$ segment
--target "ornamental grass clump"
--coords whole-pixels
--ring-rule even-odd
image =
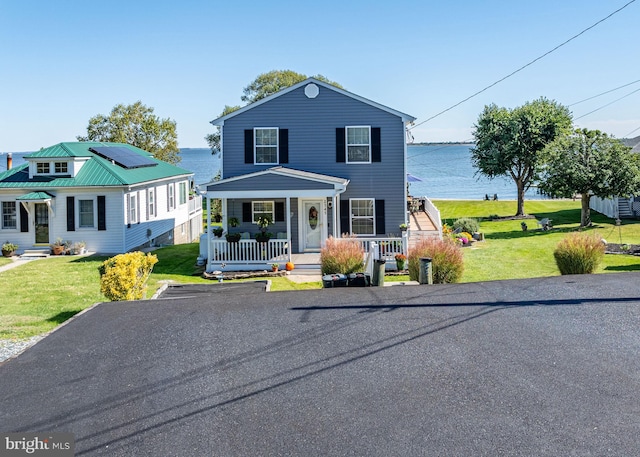
[[[454,230],[461,232],[465,232],[473,234],[479,231],[479,224],[477,220],[472,218],[468,218],[460,218],[455,221],[453,225]]]
[[[464,268],[464,263],[463,254],[460,248],[449,238],[442,239],[434,238],[425,238],[418,241],[413,248],[409,251],[408,264],[409,275],[411,280],[419,280],[420,258],[432,258],[432,274],[434,283],[454,283],[459,282],[462,276]]]
[[[554,251],[554,257],[557,265],[562,275],[573,274],[588,274],[593,273],[604,258],[605,246],[600,236],[596,234],[577,233],[573,233],[558,243],[557,247]]]
[[[157,256],[150,253],[145,254],[138,251],[118,255],[108,259],[98,268],[100,273],[101,292],[111,301],[127,301],[144,299],[146,294],[147,285],[146,284],[155,264],[158,262]]]
[[[348,274],[362,271],[364,267],[364,252],[361,243],[354,237],[337,239],[330,236],[326,242],[320,253],[321,269],[323,274],[336,274],[334,273]]]

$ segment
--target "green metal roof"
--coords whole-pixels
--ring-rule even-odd
[[[53,196],[46,192],[38,191],[34,191],[21,196],[16,199],[17,200],[32,200],[30,201],[36,200],[40,201],[41,200],[49,200],[53,198]]]
[[[0,188],[59,188],[105,186],[124,186],[181,176],[191,176],[192,172],[154,158],[151,153],[130,145],[119,143],[86,142],[61,143],[24,156],[26,160],[59,158],[66,160],[88,158],[75,177],[63,176],[35,176],[29,180],[28,163],[0,173]],[[124,147],[130,150],[132,154],[138,154],[157,162],[157,166],[127,169],[90,151],[90,147],[100,147],[111,146]]]

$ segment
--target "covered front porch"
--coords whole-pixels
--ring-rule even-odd
[[[339,237],[339,215],[340,195],[345,191],[349,181],[341,178],[279,167],[274,167],[258,172],[208,183],[205,192],[208,210],[207,231],[201,242],[200,255],[206,259],[206,268],[208,272],[219,270],[231,271],[265,269],[270,269],[272,264],[277,264],[281,267],[293,260],[293,254],[318,253],[328,236]],[[213,227],[211,209],[214,198],[221,200],[221,228]],[[265,218],[271,222],[261,230],[258,222]]]

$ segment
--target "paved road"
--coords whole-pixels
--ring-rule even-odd
[[[81,315],[18,357],[0,365],[0,431],[63,431],[75,433],[77,456],[507,456],[638,456],[640,437],[640,273],[563,277],[455,285],[338,289],[274,293],[262,292],[262,286],[207,285],[171,291],[162,300],[128,303],[105,303]]]

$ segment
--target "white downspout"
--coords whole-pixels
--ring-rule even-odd
[[[291,209],[290,198],[288,195],[286,198],[286,208],[285,212],[286,216],[287,230],[288,258],[288,262],[291,262],[292,248],[291,224],[291,217],[292,219]]]

